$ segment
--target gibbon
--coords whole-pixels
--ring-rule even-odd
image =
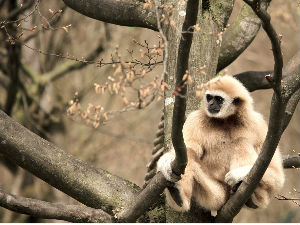
[[[175,180],[172,176],[171,164],[175,157],[175,153],[173,149],[163,155],[159,160],[157,164],[157,170],[162,172],[166,179],[173,182],[174,186],[169,186],[166,190],[166,198],[169,205],[174,209],[178,211],[189,211],[192,197],[195,199],[196,203],[207,210],[214,212],[220,209],[229,198],[230,192],[238,186],[251,169],[261,149],[267,133],[267,125],[261,114],[253,110],[253,100],[246,88],[236,79],[228,75],[220,77],[216,77],[204,85],[200,109],[191,113],[187,118],[183,127],[183,134],[184,140],[187,150],[188,162],[184,173],[179,181]],[[270,201],[270,197],[282,187],[284,182],[284,175],[281,156],[278,147],[272,160],[262,179],[249,200],[245,205],[251,208],[265,208]]]

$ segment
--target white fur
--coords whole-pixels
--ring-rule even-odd
[[[174,182],[178,181],[178,179],[173,178],[172,175],[172,170],[171,165],[173,161],[175,158],[175,153],[173,148],[170,152],[168,152],[161,157],[157,163],[157,171],[161,171],[165,178],[169,181]]]
[[[252,166],[248,165],[250,166],[246,166],[240,167],[236,169],[229,171],[225,176],[225,182],[231,186],[233,186],[244,179],[248,174],[252,167]]]

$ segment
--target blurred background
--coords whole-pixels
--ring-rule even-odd
[[[76,62],[48,54],[40,54],[29,47],[51,53],[55,52],[80,58],[85,58],[95,52],[96,56],[93,60],[103,59],[104,63],[110,61],[116,47],[124,60],[130,60],[132,55],[139,57],[141,47],[132,40],[142,43],[146,40],[149,46],[157,45],[159,41],[158,33],[145,29],[124,27],[108,24],[88,18],[68,8],[60,0],[42,1],[39,7],[40,14],[34,14],[23,22],[24,27],[41,27],[44,22],[42,16],[47,17],[51,16],[51,11],[64,10],[53,23],[50,29],[38,32],[32,31],[24,31],[24,38],[34,34],[21,48],[22,78],[21,82],[27,87],[27,93],[17,93],[16,102],[12,110],[11,116],[29,129],[62,148],[71,154],[98,167],[129,180],[140,186],[143,185],[147,162],[150,160],[156,130],[162,114],[163,101],[155,101],[143,110],[123,113],[96,129],[82,121],[71,118],[66,113],[69,101],[74,98],[74,93],[79,92],[81,107],[87,107],[89,103],[100,104],[106,109],[120,109],[124,106],[122,99],[116,95],[96,95],[94,89],[94,83],[105,83],[107,79],[116,70],[110,65],[99,67],[95,64],[81,66]],[[14,166],[10,160],[0,155],[0,186],[8,192],[26,197],[30,197],[53,202],[76,203],[73,199],[23,170]],[[283,35],[282,42],[283,59],[285,64],[299,49],[299,8],[295,0],[273,0],[269,9],[273,24],[278,33]],[[262,28],[250,47],[233,63],[227,69],[229,75],[251,70],[271,70],[273,66],[273,57],[269,40]],[[244,208],[233,222],[300,222],[300,206],[291,201],[280,201],[274,198],[267,209],[255,211]],[[288,127],[281,138],[280,147],[283,154],[295,154],[299,152],[299,126],[299,105]],[[286,183],[280,193],[286,197],[299,197],[300,186],[299,181],[299,169],[285,169]],[[253,92],[255,107],[268,121],[272,90],[267,90]],[[0,222],[56,222],[53,220],[43,220],[19,214],[0,208]],[[56,70],[65,67],[69,69],[49,82],[43,83],[30,78],[30,76],[45,77]],[[7,35],[3,31],[0,35],[0,57],[4,57]],[[7,92],[7,87],[0,84],[0,106],[5,104]],[[162,67],[158,65],[153,71],[146,75],[145,80],[151,81],[155,75],[160,74]],[[234,18],[242,4],[242,0],[237,0],[230,22]],[[76,69],[70,69],[69,63],[77,63]],[[102,50],[96,51],[101,44]],[[0,9],[1,15],[4,10]]]

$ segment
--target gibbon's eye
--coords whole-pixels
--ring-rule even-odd
[[[208,102],[213,99],[213,96],[209,94],[206,94],[206,96],[207,102]]]
[[[220,96],[215,96],[215,100],[216,100],[218,104],[222,104],[224,100],[225,99]]]
[[[239,105],[241,103],[241,99],[239,97],[235,97],[233,100],[233,104],[235,105]]]

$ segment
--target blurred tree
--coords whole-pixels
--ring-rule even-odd
[[[247,200],[260,180],[269,163],[283,132],[291,119],[300,97],[300,89],[299,53],[282,69],[283,65],[280,44],[280,37],[274,30],[267,12],[270,0],[245,0],[246,4],[241,9],[233,24],[229,28],[228,23],[234,1],[165,1],[150,0],[142,1],[94,0],[84,1],[64,0],[65,4],[84,15],[105,22],[120,25],[148,28],[159,32],[163,43],[153,48],[145,47],[149,62],[140,62],[136,60],[125,62],[119,57],[117,62],[112,58],[111,64],[117,64],[114,74],[127,77],[124,82],[111,77],[111,83],[103,86],[95,83],[95,91],[99,92],[106,89],[121,93],[126,108],[113,112],[102,112],[100,107],[90,105],[86,112],[80,111],[80,96],[76,95],[68,111],[71,116],[78,111],[83,119],[93,120],[89,117],[90,111],[95,111],[93,125],[98,128],[100,122],[108,120],[108,115],[125,111],[144,108],[163,92],[164,104],[164,124],[160,125],[152,160],[148,167],[147,185],[142,189],[130,182],[100,169],[96,169],[72,156],[37,135],[45,136],[44,128],[54,123],[43,124],[49,119],[42,108],[40,99],[50,82],[73,70],[81,68],[91,62],[103,66],[103,61],[93,61],[103,50],[103,41],[84,59],[78,59],[52,52],[54,48],[50,43],[48,50],[42,51],[38,48],[31,49],[42,54],[65,58],[73,60],[56,66],[54,61],[45,67],[47,71],[35,71],[21,62],[21,54],[23,46],[30,47],[25,43],[34,37],[37,26],[29,29],[34,32],[25,38],[18,28],[21,21],[37,12],[40,16],[39,5],[40,1],[25,1],[20,8],[17,1],[0,1],[2,39],[6,41],[3,56],[0,60],[0,82],[6,94],[4,104],[0,106],[6,113],[0,112],[0,151],[6,162],[18,165],[87,206],[57,204],[14,196],[0,189],[0,206],[18,212],[44,218],[60,219],[75,222],[192,222],[227,222],[233,219]],[[194,204],[188,213],[178,213],[165,206],[161,196],[167,182],[161,173],[154,174],[155,164],[161,154],[173,145],[176,152],[176,158],[173,170],[178,174],[183,174],[186,163],[186,153],[182,135],[182,130],[185,114],[197,109],[200,103],[195,94],[201,84],[207,82],[237,58],[250,44],[257,34],[261,24],[270,39],[274,56],[274,71],[249,71],[235,75],[250,91],[268,88],[274,88],[269,125],[269,131],[261,154],[249,178],[250,183],[243,182],[237,191],[218,213],[216,218]],[[164,53],[162,74],[153,80],[151,88],[147,85],[137,88],[138,97],[136,102],[127,102],[123,90],[129,86],[134,88],[133,82],[137,79],[142,79],[145,72],[149,72],[160,61],[152,55]],[[8,117],[12,114],[14,108],[19,110],[23,107],[22,113],[33,126],[28,128],[39,132],[34,134]],[[49,29],[58,21],[64,10],[50,11],[51,16],[41,26],[39,32]],[[299,167],[299,157],[286,158],[285,165]],[[31,7],[34,11],[21,18],[22,13]],[[182,81],[192,76],[193,81],[183,85]],[[70,26],[64,25],[59,27],[67,32]],[[137,73],[134,63],[141,65],[141,69]],[[143,71],[146,65],[149,71]]]

